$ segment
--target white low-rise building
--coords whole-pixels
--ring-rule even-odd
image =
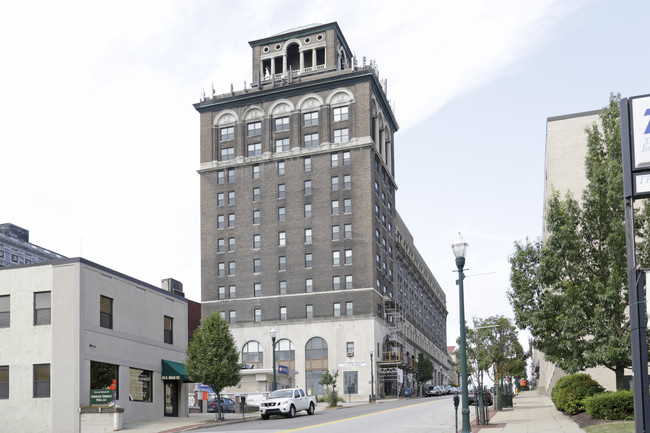
[[[159,418],[163,416],[188,416],[186,378],[183,364],[187,345],[188,301],[182,297],[81,258],[72,258],[37,264],[0,269],[0,408],[2,415],[2,431],[21,432],[80,432],[81,408],[90,406],[90,389],[114,389],[115,405],[124,409],[123,423]]]

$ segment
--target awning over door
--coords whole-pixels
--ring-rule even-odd
[[[185,366],[183,363],[176,362],[162,359],[162,372],[161,377],[163,381],[168,380],[181,380],[184,382],[192,382],[189,377],[186,371]]]

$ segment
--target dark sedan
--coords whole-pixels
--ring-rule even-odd
[[[490,391],[486,391],[484,395],[484,404],[486,404],[490,407],[493,403],[493,397]],[[476,396],[475,398],[475,393],[469,390],[468,395],[468,399],[469,405],[474,405],[477,400]]]
[[[224,413],[235,413],[235,405],[234,401],[228,398],[221,398],[221,411]],[[207,412],[217,412],[217,400],[213,399],[208,402],[207,408]]]

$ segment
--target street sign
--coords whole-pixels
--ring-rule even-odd
[[[277,372],[280,374],[283,374],[288,375],[289,373],[289,369],[287,366],[279,365],[278,366]]]

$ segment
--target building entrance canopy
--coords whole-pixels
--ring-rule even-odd
[[[168,380],[181,380],[184,382],[192,382],[189,377],[186,371],[184,364],[177,362],[165,360],[161,360],[162,364],[162,372],[161,377],[163,381]]]

